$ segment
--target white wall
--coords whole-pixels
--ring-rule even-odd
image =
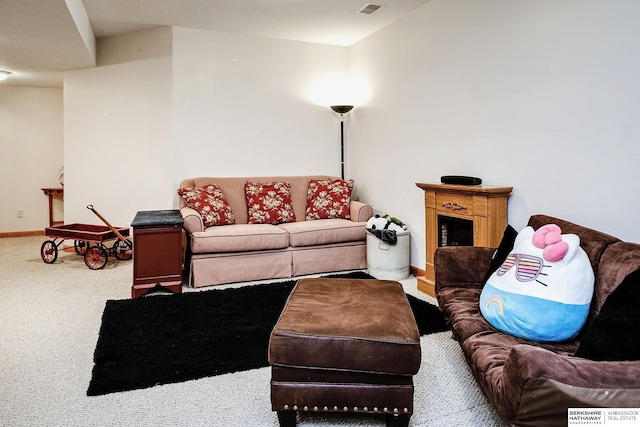
[[[323,174],[340,175],[340,153],[339,122],[328,107],[314,104],[310,98],[315,86],[336,75],[346,76],[348,72],[348,48],[182,28],[174,28],[173,63],[173,108],[174,188],[185,178],[200,176],[253,176]]]
[[[509,201],[509,221],[517,228],[523,227],[531,214],[544,213],[596,228],[626,240],[640,242],[640,227],[637,222],[640,200],[636,190],[640,175],[637,161],[640,157],[640,53],[638,49],[640,5],[637,1],[572,0],[524,2],[509,2],[502,0],[435,0],[350,48],[351,72],[374,89],[369,102],[353,109],[351,125],[352,176],[360,186],[362,198],[408,223],[412,231],[412,265],[425,268],[423,193],[414,182],[438,182],[442,174],[479,175],[487,185],[514,186],[514,192]]]
[[[169,209],[174,192],[168,171],[175,162],[169,155],[171,140],[171,91],[172,85],[171,28],[163,28],[102,41],[98,51],[103,57],[101,64],[112,64],[66,73],[64,81],[65,222],[103,224],[86,206],[91,204],[114,226],[128,226],[138,210]]]
[[[63,165],[63,136],[62,119],[63,115],[62,90],[51,88],[35,88],[11,86],[0,86],[0,182],[0,233],[39,230],[49,226],[48,209],[48,198],[40,189],[46,187],[61,187],[58,179],[60,170]],[[63,220],[63,202],[56,197],[54,204],[54,220]],[[17,218],[17,209],[21,209],[25,212],[23,218]]]
[[[326,174],[340,174],[339,122],[328,107],[312,104],[309,95],[315,84],[334,75],[347,75],[348,48],[180,28],[164,28],[101,40],[98,47],[98,68],[68,72],[64,82],[65,164],[66,222],[101,223],[86,207],[90,203],[113,225],[127,226],[139,210],[169,209],[177,206],[176,188],[182,179],[198,176],[236,176]]]

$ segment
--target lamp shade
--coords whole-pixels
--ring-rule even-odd
[[[0,81],[3,80],[5,80],[11,73],[11,72],[3,70],[0,70]]]
[[[330,107],[333,111],[339,114],[345,114],[352,110],[354,106],[350,105],[335,105]]]

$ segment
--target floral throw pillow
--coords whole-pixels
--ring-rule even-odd
[[[205,228],[216,225],[235,224],[235,217],[232,210],[222,192],[215,184],[211,184],[204,187],[190,188],[182,188],[178,189],[178,194],[184,199],[187,206],[199,212],[203,219]]]
[[[307,195],[306,220],[341,218],[350,219],[350,202],[353,185],[353,180],[348,180],[337,179],[333,180],[310,180]]]
[[[248,224],[276,224],[296,221],[295,215],[291,198],[291,191],[289,182],[273,182],[269,183],[251,182],[245,182],[245,192],[248,210]]]

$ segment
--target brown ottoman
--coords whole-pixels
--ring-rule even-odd
[[[318,278],[299,280],[290,295],[270,338],[268,358],[272,368],[271,387],[272,410],[277,411],[280,427],[295,426],[297,411],[373,413],[387,415],[387,426],[407,426],[413,411],[413,375],[418,372],[421,360],[420,338],[414,317],[401,284],[393,281]]]

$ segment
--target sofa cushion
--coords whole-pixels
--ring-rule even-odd
[[[493,255],[489,269],[487,272],[483,281],[483,287],[490,277],[504,262],[513,249],[514,243],[518,233],[511,225],[507,225],[503,233],[503,236],[501,242]]]
[[[203,187],[181,188],[177,190],[178,194],[183,198],[187,206],[197,211],[202,217],[205,228],[216,225],[235,224],[235,216],[221,190],[214,184],[210,184]]]
[[[315,221],[302,221],[283,224],[277,226],[289,233],[289,245],[293,247],[302,247],[354,241],[362,241],[366,239],[366,230],[364,222],[355,222],[344,219],[327,219]]]
[[[201,177],[185,179],[180,183],[179,188],[200,187],[214,183],[221,189],[234,213],[236,224],[248,224],[247,203],[244,188],[245,181],[256,182],[275,182],[284,181],[290,183],[293,209],[297,220],[305,219],[309,180],[334,180],[339,178],[325,175],[313,175],[311,176],[281,176],[259,177]],[[351,219],[358,222],[367,220],[373,213],[371,206],[364,203],[354,201],[352,196],[350,211]],[[179,197],[179,208],[186,206],[185,200]]]
[[[596,360],[608,360],[612,361],[629,360],[640,360],[640,269],[628,275],[622,282],[608,297],[602,307],[600,312],[595,318],[583,337],[575,356]]]
[[[248,224],[276,224],[296,221],[291,198],[291,188],[289,182],[273,182],[267,183],[246,181],[245,184],[245,196],[247,201],[248,219]]]
[[[350,219],[350,205],[351,195],[353,188],[353,180],[334,179],[336,180],[310,180],[308,185],[306,216],[306,220],[341,218]]]
[[[237,252],[266,250],[287,248],[289,244],[289,236],[286,231],[274,225],[268,224],[236,224],[218,227],[211,227],[202,232],[193,232],[191,238],[191,249],[193,253]]]
[[[481,290],[477,288],[450,287],[442,290],[438,293],[438,300],[440,309],[443,313],[449,324],[456,339],[461,343],[470,337],[478,333],[493,329],[481,314],[478,302]]]
[[[536,230],[546,224],[552,223],[557,225],[561,228],[563,233],[570,234],[577,234],[580,238],[580,245],[587,254],[590,260],[594,272],[597,272],[601,257],[609,245],[613,244],[621,241],[619,239],[599,231],[584,227],[571,222],[545,215],[532,215],[529,220],[528,225],[532,226]]]
[[[626,276],[640,268],[640,243],[618,241],[608,246],[601,257],[600,262],[597,268],[596,283],[596,287],[593,300],[591,306],[591,322],[599,313],[604,303],[612,292],[622,283]]]

